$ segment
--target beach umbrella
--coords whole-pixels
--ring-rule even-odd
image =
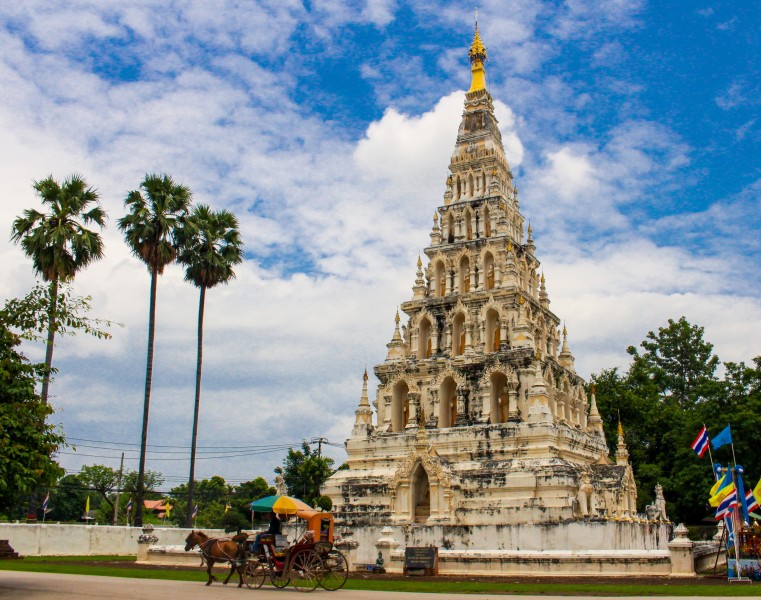
[[[283,495],[266,496],[251,503],[250,507],[252,511],[261,512],[268,512],[272,511],[279,514],[285,514],[292,515],[301,510],[314,510],[305,503],[299,499]]]

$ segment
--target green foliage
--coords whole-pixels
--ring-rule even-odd
[[[108,495],[115,490],[119,479],[119,471],[103,465],[92,465],[90,466],[84,466],[80,469],[79,478],[88,488],[99,495],[99,500],[107,504],[106,511],[110,506],[111,516],[113,513],[113,500]]]
[[[689,446],[704,423],[714,435],[731,423],[738,462],[755,460],[755,450],[761,441],[761,358],[754,359],[754,365],[727,363],[724,380],[717,378],[718,357],[713,354],[713,346],[703,338],[704,330],[681,317],[678,321],[671,320],[655,334],[651,330],[641,345],[643,353],[632,347],[627,350],[634,360],[623,376],[615,368],[593,375],[598,406],[611,452],[615,451],[619,415],[624,428],[625,437],[638,486],[638,510],[643,511],[646,504],[652,503],[656,482],[663,486],[669,516],[675,521],[699,523],[714,512],[707,505],[708,492],[713,480],[708,454],[701,461]],[[725,447],[714,454],[714,459],[725,464],[731,461],[731,448]],[[753,472],[751,476],[757,478],[761,473]]]
[[[329,512],[332,508],[333,504],[331,499],[326,496],[319,496],[315,501],[314,506],[320,508],[325,511]]]
[[[106,214],[99,203],[97,192],[86,184],[81,175],[70,175],[61,185],[50,176],[34,183],[33,187],[44,205],[51,210],[47,214],[28,208],[13,223],[11,240],[20,244],[25,254],[32,259],[34,268],[46,281],[69,280],[90,263],[103,258],[103,242],[100,234],[87,228],[86,225],[94,224],[101,228],[105,226]]]
[[[634,359],[634,369],[641,369],[657,388],[664,400],[673,399],[683,408],[689,407],[709,396],[717,389],[711,384],[716,381],[715,372],[719,364],[719,358],[712,354],[713,345],[703,340],[704,328],[697,326],[691,326],[683,315],[677,322],[669,318],[667,327],[659,328],[657,334],[650,331],[640,346],[646,351],[640,355],[635,347],[630,347],[626,350]]]
[[[185,280],[200,288],[210,288],[222,283],[228,283],[235,275],[233,267],[243,261],[242,243],[236,217],[227,210],[212,211],[208,205],[195,205],[191,213],[180,218],[176,232],[178,248],[178,262],[186,266]]]
[[[259,498],[275,494],[275,490],[261,477],[240,484],[234,487],[226,483],[223,477],[214,476],[210,478],[195,482],[193,504],[199,506],[199,513],[196,519],[196,525],[200,527],[223,528],[229,531],[250,527],[251,519],[250,503]],[[183,525],[187,504],[188,488],[187,484],[182,484],[171,489],[169,495],[176,507],[176,514],[173,510],[172,520],[178,525]]]
[[[144,476],[143,488],[145,491],[145,499],[156,500],[162,498],[161,494],[156,491],[164,482],[164,477],[162,473],[154,471],[146,470]],[[135,501],[137,493],[138,472],[129,470],[125,472],[122,484],[122,489],[129,494],[130,499]]]
[[[145,263],[151,274],[161,274],[166,266],[175,260],[177,252],[174,236],[179,218],[187,213],[191,199],[191,193],[188,187],[177,183],[168,175],[147,174],[141,184],[139,190],[130,191],[125,201],[125,207],[129,210],[128,214],[118,220],[118,225],[134,255]]]
[[[111,335],[106,329],[114,325],[124,326],[122,324],[103,319],[86,317],[91,308],[91,297],[79,297],[73,295],[71,285],[67,282],[61,282],[58,287],[56,302],[51,302],[51,287],[38,283],[24,298],[18,299],[14,298],[7,300],[0,314],[0,321],[18,332],[22,338],[35,341],[42,341],[42,334],[48,330],[51,309],[55,309],[53,327],[53,332],[72,336],[80,331],[101,339],[111,339]]]
[[[310,447],[305,440],[300,450],[296,451],[290,448],[282,467],[276,467],[275,472],[282,475],[290,495],[297,497],[312,506],[321,495],[320,490],[321,485],[333,474],[333,459],[319,456]]]
[[[54,455],[66,443],[63,435],[45,420],[54,412],[34,391],[44,366],[31,364],[17,349],[21,339],[8,330],[4,324],[0,323],[0,511],[15,513],[20,497],[32,493],[39,487],[53,484],[64,472],[55,460]]]
[[[47,517],[47,520],[65,521],[77,521],[83,513],[85,508],[88,493],[87,486],[74,474],[64,476],[54,487],[50,489],[50,495],[49,506],[50,512]]]

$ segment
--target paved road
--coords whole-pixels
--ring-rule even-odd
[[[475,595],[459,594],[427,594],[392,592],[341,590],[334,592],[327,592],[319,588],[309,596],[292,589],[279,590],[265,587],[258,590],[240,589],[231,584],[226,586],[216,583],[209,587],[197,582],[181,582],[173,581],[39,573],[0,571],[0,599],[37,600],[86,600],[90,599],[119,600],[214,600],[218,599],[235,600],[317,600],[331,598],[346,600],[468,600],[480,599],[504,600],[506,595],[482,594]],[[568,600],[568,597],[538,596],[516,596],[521,600]],[[676,597],[659,597],[659,600],[684,600]],[[595,600],[622,600],[602,597],[596,597]]]

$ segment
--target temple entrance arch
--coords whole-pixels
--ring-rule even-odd
[[[425,523],[430,516],[431,508],[431,497],[429,477],[425,469],[421,463],[418,463],[413,472],[411,483],[412,511],[412,523]]]
[[[405,381],[399,381],[394,386],[392,392],[391,415],[391,428],[392,432],[398,432],[404,430],[409,420],[409,387]]]

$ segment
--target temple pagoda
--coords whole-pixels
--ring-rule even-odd
[[[442,204],[436,208],[424,261],[419,258],[411,298],[400,305],[385,361],[373,368],[380,382],[372,403],[368,395],[366,372],[353,432],[346,442],[348,470],[339,471],[328,480],[323,492],[331,497],[338,521],[369,542],[383,531],[395,531],[398,544],[434,545],[451,549],[542,547],[526,533],[525,526],[557,525],[551,547],[568,548],[595,542],[571,538],[585,535],[560,524],[598,522],[603,523],[635,521],[637,491],[621,429],[616,456],[610,456],[593,392],[577,374],[565,327],[553,311],[531,228],[521,212],[518,189],[506,157],[492,99],[486,84],[487,53],[477,27],[469,53],[472,76],[446,180]]]

